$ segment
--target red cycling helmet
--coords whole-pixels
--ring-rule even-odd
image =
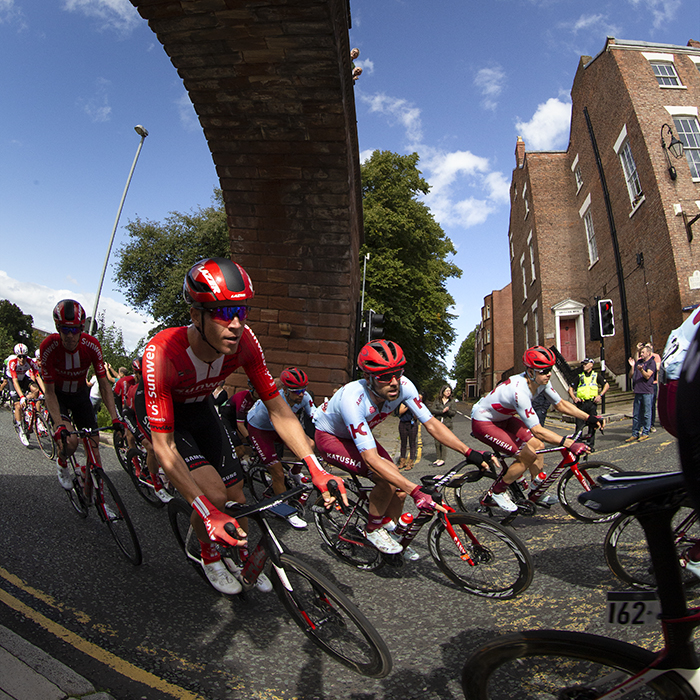
[[[544,370],[549,369],[554,366],[556,359],[554,353],[549,349],[543,346],[538,345],[527,349],[523,356],[523,362],[526,367],[537,370]]]
[[[404,354],[400,346],[395,342],[388,340],[379,339],[367,343],[361,350],[358,356],[357,362],[361,371],[371,374],[379,374],[403,367],[407,363]]]
[[[192,306],[200,308],[207,304],[217,304],[223,302],[239,302],[243,303],[254,296],[254,291],[251,280],[245,270],[236,263],[226,258],[204,258],[194,264],[187,274],[183,284],[183,296],[186,302]]]
[[[280,378],[285,387],[294,390],[306,389],[308,385],[308,377],[305,372],[295,367],[289,367],[282,371]]]
[[[56,328],[59,329],[60,326],[73,327],[83,327],[86,319],[86,314],[84,309],[77,301],[69,299],[65,299],[58,302],[53,311],[53,316]]]
[[[140,373],[142,372],[142,368],[140,359],[136,359],[132,361],[132,368],[135,372]]]

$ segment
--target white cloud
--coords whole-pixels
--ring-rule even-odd
[[[653,24],[654,28],[658,28],[666,23],[674,20],[677,12],[681,4],[681,0],[628,0],[636,8],[640,6],[647,8],[651,12],[653,19]]]
[[[100,24],[100,29],[111,29],[123,33],[127,33],[131,31],[143,21],[132,4],[127,0],[65,0],[64,9],[70,12],[77,12],[98,20]]]
[[[53,331],[54,327],[52,312],[56,303],[65,298],[72,298],[82,304],[87,314],[91,315],[95,298],[94,294],[80,294],[69,289],[55,290],[40,284],[21,282],[12,278],[4,271],[0,269],[0,299],[6,299],[15,304],[26,314],[32,314],[35,327],[47,331]],[[135,348],[139,340],[155,326],[155,322],[114,299],[101,295],[98,314],[104,311],[107,324],[114,323],[122,332],[125,344],[128,349]]]
[[[374,73],[374,63],[369,59],[360,60],[354,60],[354,65],[363,68],[363,75],[370,75]]]
[[[107,79],[99,78],[96,82],[95,94],[89,98],[78,98],[77,103],[80,108],[87,114],[91,121],[97,123],[109,121],[111,113],[111,107],[109,103],[108,87],[112,84]]]
[[[522,136],[529,150],[549,150],[566,147],[571,118],[571,103],[562,101],[557,98],[551,98],[538,106],[534,115],[528,122],[520,121],[515,122],[518,134]]]
[[[409,144],[418,144],[422,139],[422,125],[420,115],[420,109],[405,99],[390,97],[382,93],[371,95],[360,94],[360,99],[368,105],[370,112],[378,113],[388,116],[391,122],[400,124],[404,127]]]
[[[374,149],[366,149],[361,151],[359,155],[360,163],[363,163],[369,159],[374,151]]]
[[[497,66],[486,67],[479,70],[474,79],[475,86],[479,88],[481,93],[484,98],[481,103],[484,108],[493,111],[497,108],[498,104],[497,100],[504,88],[506,75],[502,68]]]
[[[199,121],[188,93],[186,91],[180,98],[175,101],[181,124],[188,131],[196,131],[201,129]]]

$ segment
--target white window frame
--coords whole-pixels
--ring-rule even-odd
[[[678,73],[675,66],[675,58],[673,53],[656,53],[642,52],[642,55],[649,61],[660,88],[665,89],[687,89],[682,84]],[[661,75],[662,71],[661,66],[671,67],[670,74]],[[665,84],[663,81],[672,81],[676,81],[672,83],[669,82]],[[660,67],[658,73],[656,67]]]
[[[583,180],[581,170],[579,164],[579,155],[577,153],[571,166],[571,170],[574,175],[576,184],[576,193],[579,193],[583,185]]]
[[[514,251],[513,236],[512,231],[509,231],[508,238],[509,236],[509,245],[510,255],[511,261],[514,260]]]
[[[531,280],[530,284],[534,284],[536,279],[535,262],[533,240],[533,234],[531,230],[527,240],[527,245],[529,253],[530,258]]]
[[[589,255],[589,270],[598,262],[599,258],[591,209],[591,196],[590,192],[579,211],[579,216],[583,221],[585,234],[586,234],[587,247]]]
[[[535,345],[539,344],[539,324],[537,311],[538,307],[538,301],[535,301],[531,308],[531,314],[533,319],[534,331],[534,337],[535,335],[534,341]]]
[[[523,318],[524,335],[525,345],[526,349],[530,347],[531,345],[529,341],[528,314],[525,314]]]
[[[525,265],[525,254],[523,253],[520,259],[520,268],[522,276],[523,288],[523,292],[524,296],[523,303],[527,300],[527,283]]]
[[[698,107],[688,107],[672,108],[667,108],[671,113],[678,138],[683,142],[686,157],[693,182],[700,182],[700,138],[697,133],[700,132],[700,121],[698,118]],[[698,131],[693,131],[687,132],[677,120],[683,120],[690,120],[698,127]],[[695,142],[693,145],[689,137]]]
[[[627,133],[626,125],[623,126],[613,147],[620,160],[621,165],[625,179],[629,197],[634,211],[640,205],[644,198],[636,164],[632,153],[629,139]]]
[[[485,344],[490,344],[491,340],[491,334],[490,329],[486,329],[486,337]]]

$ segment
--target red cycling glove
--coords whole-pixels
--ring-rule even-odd
[[[126,424],[120,419],[115,419],[112,422],[113,431],[121,433],[123,436],[126,431]]]
[[[574,442],[568,449],[570,452],[576,456],[580,456],[589,452],[589,448],[586,444],[578,442]]]
[[[70,432],[64,425],[60,425],[56,430],[53,436],[54,441],[59,444],[61,443],[65,436],[65,440],[70,436]]]
[[[431,512],[435,510],[437,503],[432,499],[431,495],[421,490],[421,486],[416,486],[410,494],[419,510],[425,510]]]
[[[224,526],[228,523],[233,522],[237,528],[239,526],[236,520],[216,509],[204,495],[200,495],[192,502],[192,506],[198,513],[203,521],[210,539],[215,542],[233,546],[237,546],[246,541],[236,539],[227,533]]]
[[[341,495],[345,495],[346,491],[342,478],[329,473],[322,468],[315,455],[313,454],[303,458],[303,460],[309,470],[313,484],[321,493],[328,492],[328,482],[332,480],[336,482],[339,491]]]

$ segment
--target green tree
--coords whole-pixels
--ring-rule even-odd
[[[459,349],[455,357],[452,369],[450,373],[451,378],[456,381],[456,388],[455,392],[457,396],[461,397],[465,386],[465,379],[475,377],[475,346],[477,326],[465,339],[461,344]]]
[[[28,314],[24,314],[18,306],[6,299],[0,300],[0,326],[4,331],[3,338],[0,339],[0,348],[4,354],[7,349],[6,356],[12,353],[13,348],[16,343],[23,343],[27,345],[30,352],[33,352],[34,346],[32,333],[33,317]]]
[[[132,306],[152,316],[160,325],[154,332],[167,327],[189,324],[189,310],[182,297],[182,285],[185,274],[197,260],[211,256],[230,257],[229,233],[224,210],[222,191],[217,189],[214,193],[212,206],[187,214],[172,212],[162,224],[138,218],[127,225],[130,240],[119,249],[117,256],[116,280]]]
[[[453,315],[447,311],[455,302],[444,286],[449,278],[462,276],[461,270],[447,258],[455,253],[453,244],[433,217],[428,207],[417,198],[429,192],[429,185],[417,168],[419,158],[416,153],[404,156],[387,151],[376,151],[362,166],[362,181],[365,241],[360,251],[362,261],[366,252],[370,254],[367,269],[364,306],[385,315],[385,336],[399,343],[406,354],[411,378],[417,383],[437,384],[447,373],[443,358],[456,335],[452,325]]]
[[[98,316],[98,327],[95,336],[101,345],[105,362],[110,364],[116,372],[120,366],[126,366],[130,371],[131,361],[136,357],[136,353],[129,353],[126,348],[124,343],[122,330],[113,322],[107,325],[105,313],[101,312]]]

